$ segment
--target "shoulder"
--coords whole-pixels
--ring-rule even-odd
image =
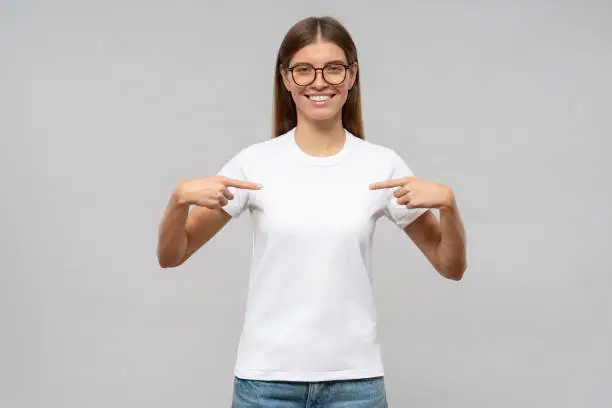
[[[409,176],[414,175],[411,167],[400,153],[391,147],[356,138],[355,137],[357,155],[355,154],[358,164],[384,172],[389,177],[394,178],[402,176]]]
[[[356,151],[363,155],[367,155],[370,160],[380,161],[384,163],[393,163],[402,158],[393,148],[366,140],[364,140],[354,136],[352,136],[356,147]]]

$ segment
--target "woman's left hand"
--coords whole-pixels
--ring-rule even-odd
[[[370,189],[375,190],[379,189],[399,187],[393,194],[397,199],[398,204],[404,205],[408,208],[434,208],[451,207],[454,201],[454,195],[451,188],[439,183],[424,180],[413,176],[405,177],[377,182],[370,185]]]

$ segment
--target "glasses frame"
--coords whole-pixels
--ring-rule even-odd
[[[317,77],[317,71],[321,71],[321,75],[324,81],[329,85],[334,86],[341,85],[346,79],[347,73],[352,66],[356,64],[355,60],[352,63],[346,64],[338,62],[334,62],[325,64],[322,68],[315,68],[312,64],[308,63],[299,63],[291,67],[288,67],[286,70],[291,72],[292,79],[296,85],[301,86],[308,86],[315,82]],[[306,84],[301,84],[296,81],[293,70],[298,67],[306,66],[304,65],[311,67],[314,71],[315,74],[312,81]],[[329,66],[337,66],[335,65],[342,66],[345,68],[344,76],[341,82],[336,83],[332,83],[327,80],[324,73],[325,68]]]

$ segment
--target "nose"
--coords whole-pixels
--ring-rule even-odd
[[[323,77],[323,71],[321,70],[316,70],[315,73],[315,79],[311,86],[318,88],[323,88],[327,86],[327,84]]]

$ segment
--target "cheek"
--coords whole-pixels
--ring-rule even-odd
[[[348,96],[349,88],[348,84],[345,83],[343,86],[337,87],[336,86],[335,90],[337,93],[337,97],[343,101],[347,101],[346,100]]]
[[[304,97],[300,91],[292,91],[291,94],[294,101],[296,105],[301,106],[305,106],[306,102],[308,102]]]
[[[339,90],[337,95],[335,96],[338,98],[338,102],[341,102],[343,105],[346,101],[348,96],[348,88],[344,89]]]

